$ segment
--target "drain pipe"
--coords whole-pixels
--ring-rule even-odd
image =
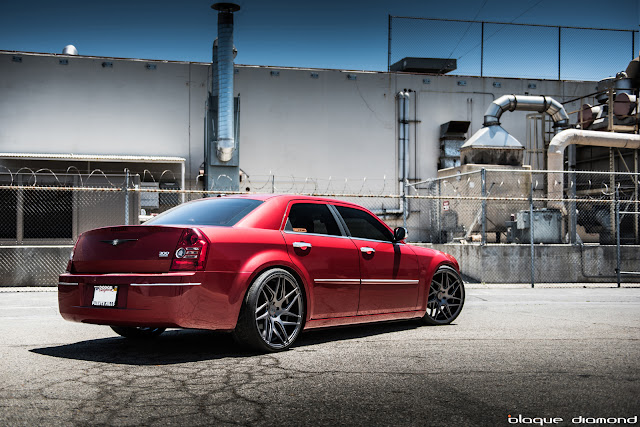
[[[565,148],[576,144],[592,146],[622,148],[636,149],[640,148],[640,135],[584,130],[569,129],[558,133],[551,141],[549,146],[547,155],[548,161],[548,198],[553,199],[563,199],[564,173],[564,152]],[[558,209],[566,213],[562,202],[557,201],[549,202],[549,206]]]
[[[410,90],[404,89],[396,94],[398,110],[397,118],[398,122],[398,173],[399,191],[401,198],[399,208],[395,209],[387,209],[373,210],[372,212],[379,216],[390,215],[402,215],[403,219],[403,225],[406,229],[406,221],[409,215],[408,204],[408,200],[406,199],[409,174],[410,159],[409,158],[409,112]]]
[[[556,128],[564,129],[569,127],[569,117],[562,104],[550,97],[546,96],[514,95],[503,95],[492,102],[485,112],[484,123],[485,127],[496,125],[500,125],[500,118],[503,112],[519,110],[528,111],[532,111],[549,114],[554,122]]]

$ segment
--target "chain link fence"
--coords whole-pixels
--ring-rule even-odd
[[[369,209],[392,227],[405,226],[409,232],[408,242],[449,252],[458,259],[466,279],[471,282],[498,283],[613,282],[638,280],[634,273],[640,272],[638,174],[626,173],[532,171],[528,169],[479,169],[474,171],[408,184],[404,196],[398,190],[398,183],[387,179],[354,180],[266,177],[245,183],[253,191],[240,193],[288,193],[330,197],[356,203]],[[140,183],[138,177],[130,177],[120,183],[97,186],[49,185],[19,185],[15,182],[0,185],[0,263],[1,285],[51,285],[57,283],[57,275],[64,271],[73,243],[82,232],[104,226],[142,223],[155,215],[187,201],[233,192],[161,189],[158,185]]]
[[[626,30],[551,26],[479,21],[452,20],[411,17],[389,16],[388,67],[406,57],[443,58],[456,60],[458,68],[451,73],[459,75],[569,80],[597,80],[626,68],[630,59],[634,58],[640,45],[637,30]]]

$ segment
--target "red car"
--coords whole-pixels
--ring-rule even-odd
[[[330,199],[289,195],[244,195],[206,198],[183,204],[156,217],[143,225],[100,228],[83,233],[77,241],[66,272],[59,277],[59,310],[65,320],[111,326],[114,331],[125,337],[153,337],[172,327],[231,331],[239,342],[264,351],[279,351],[290,347],[303,329],[381,321],[417,318],[430,325],[449,324],[458,316],[463,306],[465,293],[457,261],[451,256],[435,250],[404,244],[406,229],[391,229],[371,212],[354,204]]]

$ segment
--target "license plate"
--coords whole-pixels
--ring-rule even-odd
[[[116,301],[118,286],[94,286],[94,293],[92,303],[93,306],[112,307],[116,306]]]

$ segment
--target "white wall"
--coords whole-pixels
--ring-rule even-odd
[[[0,58],[0,151],[11,152],[174,156],[189,158],[202,152],[204,109],[207,79],[207,65],[138,61],[132,60],[3,53]],[[156,70],[146,69],[147,62],[156,65]],[[102,67],[104,61],[113,63],[112,68]],[[59,65],[59,59],[68,59],[68,65]],[[13,62],[13,56],[20,56],[23,62]]]
[[[450,76],[437,76],[237,66],[235,92],[241,97],[240,166],[256,182],[272,174],[283,177],[362,180],[365,176],[373,185],[382,186],[386,176],[385,192],[392,193],[397,186],[396,93],[404,88],[413,90],[410,117],[418,122],[411,124],[411,177],[417,179],[435,177],[437,172],[440,125],[451,120],[471,120],[469,136],[482,126],[484,112],[491,101],[504,94],[548,95],[562,101],[595,91],[595,83]],[[154,61],[0,52],[0,152],[18,152],[178,156],[187,158],[187,182],[193,183],[204,158],[204,110],[210,70],[209,64]],[[513,112],[502,115],[503,127],[524,144],[527,112]],[[114,63],[112,69],[101,66],[105,61]],[[59,59],[69,59],[69,65],[59,65]],[[147,70],[146,63],[155,64],[156,70]],[[20,56],[23,62],[13,62],[13,56]],[[580,103],[576,102],[567,108],[575,110]]]

